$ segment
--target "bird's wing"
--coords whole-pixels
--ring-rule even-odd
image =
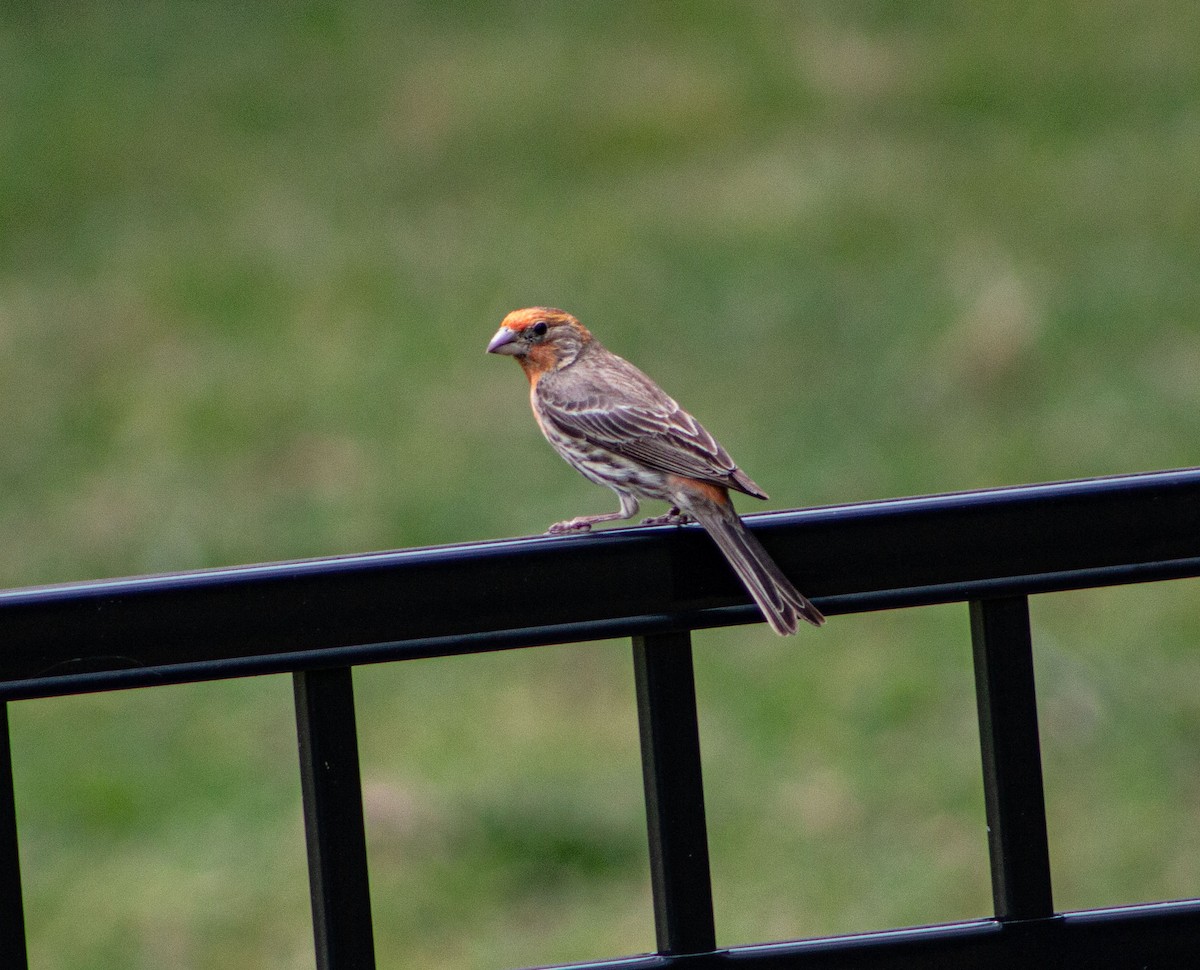
[[[693,416],[684,410],[645,375],[623,359],[610,355],[613,359],[598,373],[589,374],[587,381],[540,381],[538,392],[544,418],[553,421],[564,432],[657,470],[742,489],[741,483],[734,478],[738,470],[728,453]]]

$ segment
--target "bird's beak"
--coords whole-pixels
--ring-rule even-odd
[[[517,343],[517,333],[505,326],[501,326],[487,346],[487,352],[505,355],[517,355],[520,349]]]

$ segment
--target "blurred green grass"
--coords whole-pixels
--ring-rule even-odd
[[[1195,464],[1200,417],[1200,182],[1200,61],[1181,0],[979,4],[524,4],[313,2],[282,8],[152,1],[134,8],[7,7],[0,16],[0,385],[0,584],[7,586],[523,534],[612,500],[561,464],[535,432],[516,370],[481,351],[505,310],[534,302],[564,305],[695,411],[782,507]],[[628,647],[614,642],[357,671],[380,967],[492,967],[603,956],[652,948]],[[786,645],[757,627],[696,635],[719,936],[722,944],[976,916],[990,910],[965,611],[951,607],[847,618]],[[288,682],[268,679],[12,705],[32,965],[41,968],[312,966]],[[1033,603],[1057,903],[1069,907],[1197,894],[1195,583],[1040,598]]]

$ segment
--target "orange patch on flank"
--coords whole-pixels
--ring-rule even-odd
[[[707,498],[719,505],[725,505],[729,503],[728,490],[721,486],[684,476],[670,475],[667,480],[671,486],[681,486],[698,491]]]

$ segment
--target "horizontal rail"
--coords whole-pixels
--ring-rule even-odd
[[[1008,970],[1015,967],[1055,967],[1070,970],[1150,970],[1193,966],[1200,932],[1200,901],[1189,900],[1066,913],[1046,919],[1005,923],[992,919],[787,942],[739,946],[703,954],[673,956],[661,954],[566,965],[545,970],[860,970],[868,966],[873,970]]]
[[[1030,594],[1200,575],[1200,468],[758,515],[749,520],[782,567],[830,614],[956,601],[969,601],[995,919],[717,950],[716,944],[689,630],[762,619],[699,528],[632,528],[583,537],[544,537],[6,591],[0,592],[0,715],[7,699],[288,671],[295,672],[297,722],[318,966],[368,968],[375,964],[350,665],[632,635],[658,954],[573,965],[573,970],[734,970],[925,970],[1053,965],[1078,970],[1193,966],[1200,929],[1200,899],[1063,914],[1053,911],[1027,598]],[[19,966],[25,961],[18,850],[6,739],[0,736],[0,868],[1,964]]]
[[[611,530],[585,536],[548,536],[0,591],[0,700],[483,651],[751,622],[761,618],[700,528],[666,526]],[[827,615],[1200,575],[1200,468],[750,515],[747,520],[782,566]],[[555,597],[529,595],[553,585]]]

